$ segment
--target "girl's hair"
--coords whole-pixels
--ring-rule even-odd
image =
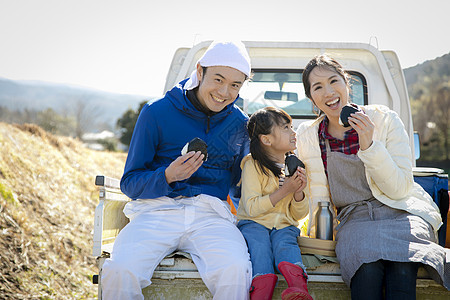
[[[305,94],[310,100],[314,102],[311,96],[311,84],[309,78],[312,71],[315,67],[324,68],[330,69],[330,70],[334,71],[343,78],[347,86],[349,86],[350,80],[350,75],[344,70],[343,66],[334,59],[326,54],[321,54],[323,55],[318,55],[309,61],[304,70],[302,76],[302,80],[305,92]]]
[[[281,176],[281,169],[276,162],[271,159],[264,150],[263,146],[261,145],[260,136],[270,134],[274,126],[280,126],[286,123],[292,123],[292,118],[284,110],[272,107],[265,107],[252,114],[247,124],[247,128],[250,138],[250,152],[252,157],[265,175],[269,175],[267,169],[271,171],[276,176]]]

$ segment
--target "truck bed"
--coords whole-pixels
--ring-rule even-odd
[[[191,299],[195,300],[206,299],[212,299],[212,296],[202,281],[198,272],[188,253],[182,252],[175,252],[161,261],[154,273],[151,285],[143,289],[144,299]],[[122,211],[125,204],[130,200],[119,189],[120,180],[99,175],[95,182],[99,189],[99,203],[95,212],[93,255],[97,257],[97,263],[100,276],[96,276],[99,290],[98,299],[101,299],[101,269],[104,262],[111,252],[114,240],[119,232],[128,222]],[[314,299],[350,299],[350,290],[342,280],[339,266],[335,257],[309,254],[305,254],[301,256],[309,274],[308,287],[310,293]],[[432,280],[424,268],[420,268],[417,281],[417,299],[450,299],[450,292]],[[282,275],[278,274],[279,280],[274,293],[273,299],[281,299],[281,292],[288,287]]]

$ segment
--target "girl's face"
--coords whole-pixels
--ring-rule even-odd
[[[330,120],[334,119],[338,119],[342,108],[344,106],[349,102],[349,89],[343,77],[331,68],[323,67],[315,67],[311,72],[309,78],[311,88],[310,91],[312,99],[316,106],[327,115]]]
[[[271,132],[267,137],[270,141],[270,151],[274,156],[283,158],[281,162],[284,162],[284,156],[286,152],[292,151],[296,149],[296,134],[292,127],[292,123],[284,122],[281,125],[275,124],[272,129]]]

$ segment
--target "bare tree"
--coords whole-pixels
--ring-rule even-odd
[[[450,110],[450,89],[448,85],[441,84],[437,91],[433,96],[433,104],[435,112],[434,117],[434,121],[440,137],[443,139],[445,160],[450,160],[449,147],[449,140]]]
[[[81,138],[84,133],[88,132],[90,128],[92,128],[96,125],[98,116],[101,114],[101,110],[97,107],[95,105],[91,105],[88,100],[89,100],[87,96],[82,97],[74,100],[73,105],[73,113],[75,120],[75,137]]]

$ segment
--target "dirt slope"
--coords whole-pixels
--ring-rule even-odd
[[[57,137],[47,133],[35,125],[27,125],[17,126],[0,123],[0,299],[89,299],[96,298],[96,286],[91,283],[91,276],[96,273],[95,260],[91,255],[94,210],[98,200],[98,192],[93,180],[97,174],[120,178],[126,157],[125,153],[100,152],[87,149],[79,141],[66,137]]]

